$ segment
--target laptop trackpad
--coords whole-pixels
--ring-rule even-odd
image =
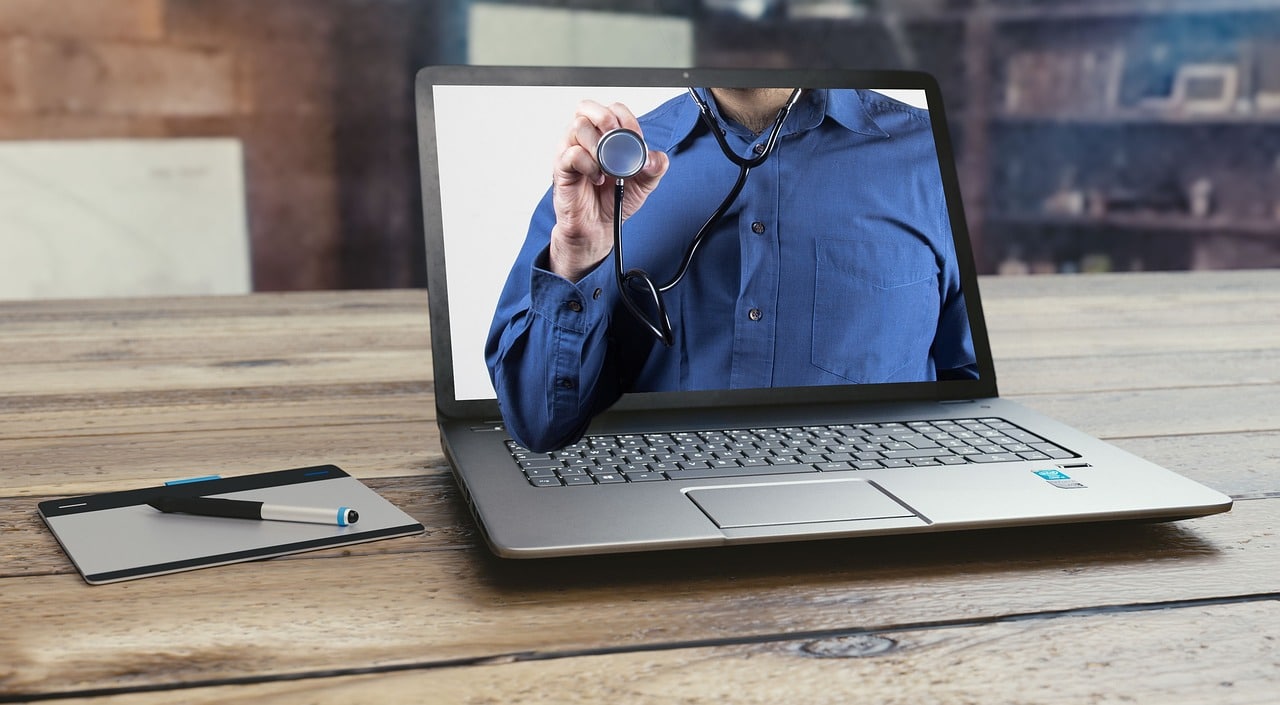
[[[721,529],[880,519],[918,517],[915,513],[875,485],[865,480],[843,479],[716,487],[690,489],[685,494]]]

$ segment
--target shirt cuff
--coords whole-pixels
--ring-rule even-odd
[[[530,289],[530,310],[562,329],[584,333],[606,320],[612,308],[616,294],[608,257],[575,284],[545,268],[549,265],[545,250],[535,261],[531,272]]]

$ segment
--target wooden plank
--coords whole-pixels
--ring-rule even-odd
[[[1056,275],[1013,277],[987,276],[979,278],[979,285],[984,302],[1022,300],[1033,298],[1052,300],[1106,296],[1131,298],[1135,304],[1167,300],[1171,297],[1202,296],[1243,297],[1249,301],[1260,295],[1269,295],[1280,292],[1280,270],[1252,270],[1177,272],[1134,272],[1081,275]]]
[[[402,330],[406,335],[412,335],[411,326],[427,323],[427,298],[422,290],[347,292],[262,293],[244,296],[192,297],[156,299],[46,300],[30,302],[0,302],[0,314],[6,321],[7,340],[90,337],[127,338],[133,334],[147,339],[156,338],[225,337],[229,329],[237,333],[288,330],[319,331],[339,321],[355,330],[377,327]]]
[[[1280,661],[1280,644],[1273,636],[1280,628],[1275,599],[1117,613],[1073,614],[1049,618],[781,641],[515,660],[342,677],[307,677],[282,682],[254,683],[65,701],[69,703],[168,703],[180,698],[187,705],[250,703],[306,703],[328,705],[375,701],[385,705],[420,703],[428,693],[432,703],[654,704],[789,703],[956,703],[1073,705],[1086,702],[1142,702],[1195,705],[1270,702],[1274,694],[1276,664]]]
[[[360,478],[412,475],[445,467],[434,423],[392,418],[378,404],[353,402],[344,417],[336,407],[328,424],[321,417],[305,423],[291,424],[286,417],[272,423],[257,422],[223,430],[182,431],[169,427],[150,434],[23,439],[0,441],[4,472],[0,472],[0,496],[67,496],[156,485],[172,479],[210,474],[235,475],[331,463]],[[360,417],[368,417],[369,423],[359,423]]]
[[[1168,292],[1151,289],[1136,291],[1108,291],[1107,286],[1097,290],[1088,287],[1092,280],[1080,281],[1080,289],[1065,289],[1060,285],[1047,292],[1036,291],[1031,286],[1016,286],[1006,283],[994,288],[1002,291],[999,295],[984,299],[984,308],[989,324],[1029,325],[1032,330],[1081,327],[1092,325],[1115,328],[1136,324],[1153,323],[1172,324],[1180,321],[1194,323],[1213,321],[1248,325],[1276,318],[1274,308],[1280,301],[1280,286],[1222,291],[1196,287],[1194,278],[1183,281],[1184,290]],[[989,287],[983,285],[984,296]]]
[[[1280,547],[1273,539],[1280,519],[1280,499],[1241,502],[1231,513],[1172,524],[1127,524],[871,539],[531,562],[501,561],[472,550],[344,556],[341,560],[264,561],[89,588],[74,574],[4,579],[0,605],[6,627],[0,634],[0,681],[6,693],[51,693],[127,685],[136,688],[242,677],[268,677],[374,664],[380,667],[592,649],[636,650],[701,640],[758,640],[830,630],[887,630],[937,622],[985,621],[1017,614],[1179,600],[1202,600],[1273,592]]]
[[[183,315],[193,318],[201,318],[208,315],[230,315],[260,318],[280,317],[293,318],[344,311],[365,313],[383,310],[418,311],[424,316],[428,293],[422,289],[399,289],[393,290],[262,292],[251,295],[212,296],[67,299],[54,299],[35,301],[0,301],[0,315],[22,321],[61,320],[88,320],[111,321],[123,319],[162,318]]]
[[[113,435],[150,434],[172,431],[184,432],[319,425],[341,425],[436,420],[430,382],[371,381],[367,383],[300,384],[98,394],[79,393],[6,398],[0,416],[1,439],[50,439]]]
[[[998,383],[1003,394],[1027,395],[1209,386],[1219,387],[1252,384],[1274,384],[1280,381],[1280,347],[1270,349],[1160,352],[1127,354],[1121,360],[1113,355],[1099,354],[1065,355],[1049,357],[1002,357],[995,360]]]
[[[29,326],[31,330],[12,330],[3,343],[6,366],[24,363],[48,364],[50,346],[58,346],[58,361],[70,366],[125,360],[173,360],[194,357],[198,360],[215,355],[255,358],[264,356],[317,351],[356,351],[387,348],[429,350],[425,317],[415,314],[378,313],[362,316],[350,312],[296,319],[242,316],[175,317],[152,319],[98,321],[37,321],[15,324],[14,328]]]
[[[96,343],[89,344],[99,349],[93,354],[112,357],[94,363],[36,362],[0,366],[0,371],[11,376],[4,384],[4,394],[8,396],[129,393],[151,390],[200,390],[314,384],[318,379],[327,382],[385,382],[406,380],[425,381],[431,378],[432,355],[425,348],[382,345],[365,337],[366,349],[344,350],[335,345],[320,344],[299,351],[297,341],[289,341],[289,349],[281,349],[274,340],[263,340],[253,344],[236,341],[237,350],[210,350],[210,340],[188,341],[193,350],[189,355],[167,350],[164,358],[138,355],[116,351],[107,353]],[[194,349],[201,342],[205,350],[198,354]]]
[[[1181,389],[1158,389],[1070,394],[1024,396],[1013,394],[1001,394],[1093,435],[1108,439],[1138,436],[1147,436],[1269,431],[1280,430],[1280,404],[1274,403],[1280,393],[1279,384]]]
[[[389,421],[412,419],[435,420],[430,381],[421,380],[376,381],[306,384],[133,391],[109,393],[61,393],[48,395],[6,397],[0,417],[13,422],[12,430],[4,436],[20,438],[40,436],[142,433],[186,429],[216,430],[257,425],[278,426],[292,420],[299,424]],[[141,426],[129,416],[145,417]],[[344,406],[350,409],[344,420],[341,411]],[[159,416],[173,414],[166,423]]]
[[[1124,438],[1111,441],[1116,446],[1233,496],[1249,496],[1280,491],[1280,432],[1242,433]]]
[[[989,332],[993,355],[998,360],[1008,358],[1054,358],[1066,356],[1105,356],[1109,358],[1146,354],[1156,351],[1191,353],[1268,350],[1280,345],[1277,321],[1248,326],[1237,324],[1170,324],[1162,326],[1139,324],[1125,328],[1106,328],[1056,329],[1049,331],[1030,331],[1011,328]]]

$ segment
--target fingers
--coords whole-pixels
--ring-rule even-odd
[[[607,107],[594,101],[584,100],[579,104],[575,116],[584,118],[599,131],[597,136],[613,129],[624,128],[640,133],[640,127],[637,119],[630,109],[624,104],[616,102]]]
[[[589,100],[584,100],[578,106],[572,123],[561,146],[560,154],[556,162],[555,176],[558,182],[563,183],[574,181],[580,176],[598,186],[604,184],[607,178],[595,160],[595,149],[600,138],[608,131],[623,128],[642,134],[637,118],[628,107],[618,102],[608,106]],[[582,159],[583,151],[588,156],[589,162]]]
[[[670,162],[668,155],[664,152],[649,150],[646,165],[632,179],[633,185],[647,193],[652,191],[669,168]]]
[[[579,144],[572,144],[562,151],[555,163],[554,176],[555,182],[568,185],[584,179],[596,186],[602,185],[606,181],[606,176],[597,163],[593,154]]]

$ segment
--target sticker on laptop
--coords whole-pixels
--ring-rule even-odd
[[[1064,489],[1069,489],[1086,488],[1086,485],[1075,480],[1060,470],[1056,469],[1035,470],[1033,472],[1053,486]]]

